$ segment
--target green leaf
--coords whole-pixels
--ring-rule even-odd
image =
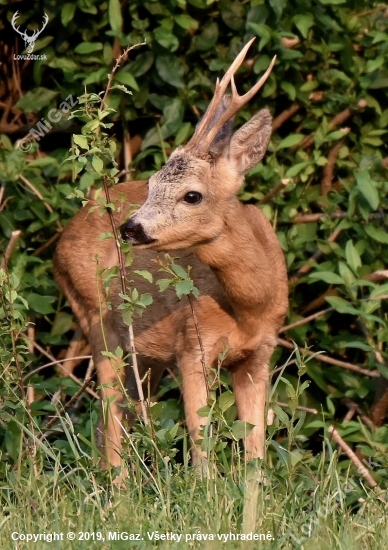
[[[380,228],[376,227],[372,225],[365,225],[364,228],[365,231],[369,237],[376,241],[384,244],[388,244],[388,232]]]
[[[184,85],[183,77],[184,73],[184,68],[181,61],[178,57],[168,54],[162,55],[157,56],[156,63],[156,68],[159,75],[162,80],[174,87],[179,88],[183,87]]]
[[[348,240],[345,249],[345,255],[347,262],[355,274],[356,273],[357,273],[362,264],[360,256],[357,250],[353,244],[352,240]]]
[[[371,180],[369,172],[366,170],[362,170],[364,171],[356,172],[355,175],[357,184],[357,188],[359,191],[369,204],[373,210],[377,209],[379,205],[379,198],[375,182]]]
[[[179,46],[179,42],[177,38],[170,30],[162,26],[155,29],[154,34],[156,41],[165,48],[170,51],[173,52],[177,50]]]
[[[151,294],[147,293],[141,295],[139,301],[138,299],[138,304],[142,306],[144,308],[152,304],[153,302],[153,298]],[[141,314],[142,313],[141,310],[137,312]]]
[[[33,91],[29,91],[16,103],[15,107],[23,110],[26,112],[35,112],[39,111],[44,107],[50,104],[51,101],[58,95],[58,91],[51,90],[43,87],[39,87],[32,90]]]
[[[198,28],[198,22],[194,19],[188,15],[184,14],[180,15],[175,16],[175,19],[176,23],[184,29],[189,30]]]
[[[93,52],[100,51],[104,48],[102,43],[86,42],[82,42],[77,46],[75,47],[74,52],[82,55],[87,54],[89,54]]]
[[[55,311],[52,304],[55,300],[55,298],[51,296],[45,296],[39,295],[35,293],[29,293],[26,298],[30,309],[36,313],[45,314],[52,313]]]
[[[175,288],[176,288],[176,293],[179,300],[185,295],[189,295],[193,289],[194,286],[192,281],[190,280],[186,280],[177,284]]]
[[[67,3],[62,7],[61,14],[61,20],[64,27],[66,27],[67,26],[69,22],[73,20],[76,7],[76,3]]]
[[[235,397],[233,393],[229,391],[226,391],[220,395],[218,402],[220,408],[223,413],[229,409],[235,402]]]
[[[205,51],[209,50],[217,43],[219,34],[218,26],[216,22],[212,21],[204,25],[200,34],[194,36],[193,40],[193,44],[196,49],[200,51]]]
[[[188,273],[187,272],[183,267],[178,264],[173,264],[175,263],[171,264],[171,267],[174,273],[179,277],[183,279],[185,279],[188,277]]]
[[[290,135],[283,139],[278,146],[278,150],[281,149],[286,148],[297,145],[299,143],[303,140],[305,136],[302,134],[290,134]]]
[[[126,86],[121,84],[116,84],[112,86],[111,89],[118,89],[122,91],[127,94],[132,95],[132,92],[128,90]]]
[[[296,97],[296,91],[295,87],[290,83],[288,82],[282,82],[281,84],[281,88],[286,92],[291,100],[294,101]]]
[[[100,175],[102,174],[103,168],[103,162],[98,156],[94,155],[92,159],[92,165],[95,171]]]
[[[58,312],[55,317],[54,322],[51,328],[51,335],[56,336],[65,334],[71,328],[73,321],[73,316],[67,313],[63,312]]]
[[[149,271],[145,270],[134,270],[131,272],[141,277],[151,283],[153,282],[153,277],[151,273]]]
[[[163,292],[164,291],[171,286],[174,280],[165,278],[166,279],[160,279],[156,281],[156,283],[159,287],[159,292]]]
[[[269,0],[270,5],[274,11],[278,20],[279,20],[283,12],[287,5],[287,0]]]
[[[342,129],[326,134],[325,141],[335,141],[343,138],[348,132],[348,130]]]
[[[236,440],[242,439],[249,435],[253,429],[254,425],[244,421],[240,420],[235,420],[237,421],[234,421],[231,427],[231,433]]]
[[[88,150],[89,148],[88,142],[86,137],[82,135],[73,134],[73,137],[74,143],[83,149]]]
[[[338,5],[346,3],[346,0],[319,0],[320,3],[324,5]]]
[[[293,17],[293,22],[304,38],[307,38],[309,29],[313,26],[314,22],[314,17],[310,14],[298,14]]]
[[[358,315],[359,313],[351,304],[344,299],[340,297],[336,296],[327,296],[326,298],[325,296],[325,301],[329,303],[334,309],[340,313],[345,314],[354,314]]]
[[[120,34],[122,32],[123,24],[123,20],[121,12],[121,7],[120,0],[109,0],[109,22],[112,29],[116,34]]]
[[[119,71],[115,76],[114,81],[116,81],[129,87],[137,91],[139,91],[139,87],[135,79],[131,73],[127,71]]]
[[[308,162],[303,162],[294,165],[286,171],[286,176],[291,178],[296,176],[297,175],[305,168],[311,164]]]
[[[343,262],[339,262],[338,266],[340,274],[345,283],[348,287],[352,285],[353,284],[355,280],[355,276],[354,274],[347,265]]]
[[[323,281],[329,284],[344,284],[344,280],[338,275],[334,273],[326,271],[323,271],[319,272],[315,272],[308,275],[309,280],[310,279]]]

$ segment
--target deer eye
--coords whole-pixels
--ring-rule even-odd
[[[202,199],[202,194],[198,192],[192,191],[187,193],[186,194],[183,199],[184,202],[191,204],[198,204]]]

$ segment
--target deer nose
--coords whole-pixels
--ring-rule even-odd
[[[134,244],[145,244],[153,240],[148,237],[145,232],[142,225],[138,223],[131,217],[127,222],[121,225],[120,229],[121,235],[124,241],[128,242],[132,242]]]

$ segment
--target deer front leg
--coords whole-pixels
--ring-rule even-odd
[[[206,417],[200,417],[196,412],[207,404],[207,392],[205,379],[203,369],[200,358],[194,354],[185,354],[180,360],[178,365],[182,376],[182,385],[186,423],[191,442],[191,454],[193,467],[205,469],[206,461],[206,453],[195,443],[199,438],[199,429],[208,422]]]
[[[238,365],[232,373],[235,398],[238,412],[239,419],[255,425],[252,431],[244,440],[247,461],[254,458],[264,458],[265,444],[265,409],[267,394],[268,372],[268,365],[258,364],[251,358]]]

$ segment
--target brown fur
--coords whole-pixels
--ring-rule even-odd
[[[213,140],[209,156],[204,151],[181,148],[175,151],[164,168],[150,179],[149,187],[145,181],[119,184],[111,192],[111,201],[126,197],[122,205],[140,204],[140,208],[131,219],[151,241],[137,242],[133,237],[135,259],[127,276],[140,293],[151,292],[154,301],[134,323],[135,341],[141,376],[151,369],[151,389],[155,390],[166,366],[177,365],[181,373],[187,426],[193,443],[192,452],[193,463],[199,465],[202,459],[201,453],[195,445],[200,427],[204,420],[196,412],[206,404],[206,387],[201,360],[201,352],[193,318],[187,297],[178,302],[174,289],[159,293],[157,287],[130,273],[134,269],[147,269],[159,278],[154,261],[161,251],[169,250],[171,255],[179,257],[181,266],[192,266],[191,275],[201,295],[193,303],[204,347],[206,366],[215,366],[220,352],[227,348],[228,352],[223,366],[231,370],[239,418],[256,425],[245,441],[247,457],[262,457],[264,452],[265,430],[264,417],[268,375],[268,363],[276,343],[276,338],[287,311],[287,278],[283,254],[271,225],[258,208],[240,204],[235,195],[242,184],[244,173],[262,159],[267,147],[271,131],[271,115],[263,109],[231,137],[229,126],[220,129],[220,137]],[[128,329],[116,308],[121,303],[119,283],[114,281],[110,293],[113,309],[106,308],[106,297],[97,274],[96,254],[99,268],[117,266],[117,253],[113,239],[99,240],[100,233],[111,231],[109,217],[87,207],[76,214],[65,230],[60,240],[55,259],[56,277],[81,325],[90,343],[102,390],[102,400],[110,405],[104,408],[104,445],[108,463],[119,466],[121,446],[122,395],[118,379],[125,383],[132,398],[138,398],[132,368],[127,368],[125,373],[117,373],[114,363],[100,353],[107,349],[113,353],[119,345],[127,354],[129,350]],[[199,204],[188,204],[184,198],[188,191],[200,192],[203,197]],[[128,218],[124,208],[115,214],[115,226],[123,224]]]

